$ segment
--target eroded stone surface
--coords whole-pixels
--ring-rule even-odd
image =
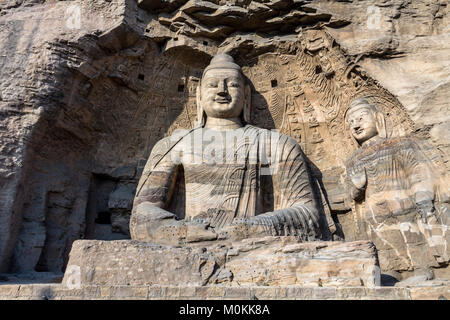
[[[267,285],[271,286],[292,285],[319,287],[357,286],[372,287],[378,285],[380,276],[375,247],[368,241],[352,242],[315,242],[301,243],[301,239],[294,237],[265,237],[230,243],[202,244],[187,246],[164,246],[130,240],[112,241],[93,241],[81,240],[74,243],[67,269],[70,270],[77,266],[81,267],[81,283],[85,285],[89,284],[104,285],[190,285],[197,286],[215,284],[230,286],[248,286]],[[72,273],[66,273],[63,284],[71,280]]]
[[[279,129],[297,140],[308,158],[330,228],[335,231],[334,238],[360,239],[349,207],[343,203],[345,160],[356,148],[344,134],[341,109],[359,89],[374,91],[383,102],[387,118],[397,134],[413,133],[436,147],[444,167],[448,170],[448,58],[448,7],[444,1],[311,1],[304,5],[291,6],[289,1],[277,1],[282,9],[255,0],[250,7],[243,1],[229,9],[237,16],[228,22],[220,11],[221,1],[170,1],[170,12],[138,8],[135,1],[24,1],[2,1],[0,5],[0,103],[1,107],[0,184],[0,271],[27,272],[33,270],[62,272],[73,240],[81,238],[112,239],[128,237],[123,231],[129,212],[125,207],[126,197],[114,198],[124,185],[135,187],[152,148],[156,142],[179,127],[191,127],[195,118],[195,87],[210,57],[220,51],[229,50],[239,61],[255,89],[252,98],[260,108],[254,120],[261,127]],[[80,29],[67,24],[74,5],[80,6],[82,21]],[[371,5],[381,10],[381,29],[368,29],[367,23],[376,21],[376,8],[367,11]],[[248,21],[264,21],[268,31],[255,34],[256,26]],[[246,20],[243,11],[252,11],[252,20]],[[282,21],[287,27],[286,33],[280,33],[279,26]],[[208,6],[212,8],[196,12],[198,6]],[[394,263],[384,268],[396,269],[398,264]],[[178,192],[179,201],[183,201],[182,192]],[[211,25],[211,14],[217,26]],[[397,235],[392,241],[403,241]],[[113,210],[120,210],[116,219]],[[318,30],[307,30],[315,25]]]
[[[268,300],[272,299],[283,300],[404,300],[445,300],[450,298],[450,285],[446,285],[430,288],[423,287],[405,288],[394,288],[378,287],[374,288],[354,287],[342,287],[338,288],[322,287],[309,288],[294,286],[269,287],[265,286],[245,287],[204,286],[196,287],[174,286],[107,286],[93,285],[83,286],[79,289],[69,289],[65,286],[60,284],[43,285],[0,285],[0,299],[47,300],[78,300],[82,299],[107,300],[115,299],[152,300],[175,300],[179,299],[186,300],[214,300],[233,299],[237,300],[252,299]]]

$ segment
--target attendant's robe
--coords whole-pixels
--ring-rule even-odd
[[[365,187],[361,189],[356,188],[348,177],[348,189],[352,198],[356,200],[358,210],[361,214],[359,223],[366,233],[369,239],[373,241],[379,250],[380,264],[387,269],[404,270],[417,267],[437,266],[441,262],[448,261],[450,251],[447,243],[450,239],[447,224],[449,212],[447,208],[448,192],[442,189],[441,179],[434,169],[432,164],[417,140],[406,137],[388,139],[360,148],[352,155],[347,163],[347,172],[360,172],[365,171],[367,182]],[[436,208],[436,215],[439,223],[431,225],[422,222],[418,209],[421,203],[428,203]]]

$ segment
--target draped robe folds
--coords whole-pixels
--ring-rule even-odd
[[[224,134],[225,140],[219,141],[202,138],[206,131],[202,128],[192,130],[182,138],[174,141],[169,137],[161,140],[153,149],[138,186],[133,208],[133,214],[138,205],[145,202],[157,207],[167,210],[171,201],[180,166],[184,168],[184,180],[186,193],[185,214],[185,221],[200,220],[207,220],[212,227],[219,229],[232,223],[238,219],[248,221],[252,224],[261,225],[267,230],[267,235],[296,235],[308,240],[320,238],[319,214],[314,199],[307,168],[302,150],[296,141],[288,136],[248,125],[232,132],[233,136],[231,140]],[[203,143],[198,147],[199,138]]]
[[[352,156],[347,164],[347,172],[353,171],[358,172],[364,170],[367,178],[367,183],[364,189],[357,189],[349,180],[347,181],[352,198],[356,199],[365,194],[366,210],[366,218],[377,224],[382,223],[387,219],[394,217],[402,220],[401,216],[410,215],[414,221],[417,215],[417,205],[423,201],[434,202],[445,201],[449,198],[441,188],[438,174],[433,169],[432,164],[420,147],[419,143],[411,138],[402,137],[398,138],[388,139],[378,143],[358,149]]]
[[[348,189],[352,198],[356,200],[356,211],[358,223],[369,238],[377,246],[380,263],[387,269],[405,270],[414,267],[422,268],[446,262],[450,259],[450,250],[447,243],[450,238],[450,233],[448,227],[449,216],[448,203],[448,185],[444,176],[440,176],[419,142],[412,138],[406,137],[399,137],[384,140],[370,145],[361,147],[352,155],[347,164],[347,173],[351,172],[360,173],[364,171],[367,181],[364,188],[358,189],[347,176]],[[419,212],[420,203],[426,203],[435,207],[436,222],[422,222]]]

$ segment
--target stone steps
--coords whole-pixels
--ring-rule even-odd
[[[206,286],[129,286],[117,285],[113,286],[103,285],[91,285],[83,286],[79,289],[70,289],[62,284],[30,284],[14,285],[0,285],[0,300],[126,300],[251,300],[270,300],[274,299],[279,300],[427,300],[450,299],[450,285],[445,285],[430,287],[375,287],[371,288],[361,287],[341,287],[337,288],[329,287],[274,286],[233,287],[216,285]]]

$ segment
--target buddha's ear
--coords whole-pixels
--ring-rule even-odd
[[[380,112],[376,112],[376,126],[378,133],[381,138],[387,138],[386,122],[385,119],[384,115]]]
[[[199,83],[196,90],[196,96],[197,114],[197,118],[196,125],[199,126],[203,126],[204,124],[204,113],[201,102],[201,84],[199,81]]]
[[[251,89],[250,85],[246,84],[244,89],[245,101],[244,99],[243,117],[244,121],[248,124],[252,123],[251,122]]]

